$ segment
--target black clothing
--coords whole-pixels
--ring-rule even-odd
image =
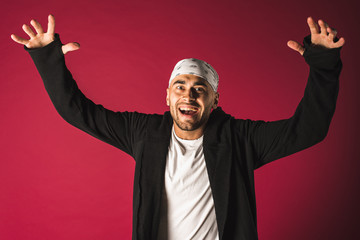
[[[310,66],[310,73],[304,95],[293,116],[288,119],[270,122],[235,119],[218,108],[212,112],[204,133],[203,147],[208,174],[213,196],[220,239],[249,240],[257,239],[256,207],[254,183],[254,169],[272,161],[286,156],[316,144],[326,136],[335,108],[338,91],[338,80],[342,65],[340,58],[340,49],[325,49],[312,46],[308,36],[304,41],[306,48],[304,55],[306,61]],[[57,111],[69,123],[91,135],[114,146],[131,155],[136,161],[133,197],[133,239],[151,240],[157,238],[162,190],[163,190],[165,166],[173,121],[169,111],[162,114],[143,114],[135,112],[114,112],[95,104],[81,93],[66,66],[59,36],[55,41],[40,49],[28,49],[43,80],[47,91]]]

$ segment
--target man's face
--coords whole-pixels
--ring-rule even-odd
[[[167,92],[167,96],[166,98],[167,104],[170,108],[170,112],[174,121],[179,129],[183,131],[192,131],[200,129],[203,130],[213,108],[217,108],[218,98],[218,93],[215,93],[207,81],[197,76],[189,74],[184,74],[176,77],[172,80]]]

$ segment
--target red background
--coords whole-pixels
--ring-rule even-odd
[[[169,77],[175,63],[182,58],[195,57],[209,62],[220,74],[220,104],[224,110],[239,118],[275,120],[291,116],[302,96],[308,75],[308,68],[301,56],[287,47],[286,42],[291,39],[300,41],[309,33],[306,21],[307,16],[324,19],[348,41],[342,51],[343,67],[337,109],[326,139],[314,147],[267,165],[256,171],[256,185],[259,238],[268,240],[359,239],[359,150],[359,102],[357,94],[359,90],[359,4],[354,1],[290,1],[286,0],[276,1],[117,1],[111,0],[75,2],[69,0],[57,1],[20,1],[1,3],[0,116],[0,240],[21,239],[37,240],[46,239],[130,239],[132,216],[132,189],[134,161],[121,151],[94,138],[69,125],[57,114],[48,97],[33,63],[22,47],[10,39],[11,32],[26,37],[20,27],[35,17],[46,28],[48,14],[53,13],[56,19],[56,29],[64,43],[75,41],[81,42],[81,50],[66,55],[67,64],[84,93],[91,99],[111,109],[157,113],[166,112],[165,95]]]

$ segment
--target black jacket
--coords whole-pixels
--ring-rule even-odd
[[[335,108],[338,91],[338,80],[342,65],[340,58],[340,49],[324,49],[311,46],[310,37],[303,39],[306,47],[304,55],[306,61],[310,66],[310,74],[304,95],[293,116],[284,120],[269,122],[236,119],[225,113],[219,108],[213,111],[205,129],[203,146],[207,169],[214,200],[217,221],[220,239],[248,240],[257,239],[256,205],[254,183],[254,169],[272,161],[296,152],[316,144],[326,136]],[[62,45],[57,34],[56,40],[43,48],[37,49],[28,49],[43,80],[47,91],[55,107],[59,113],[67,122],[97,138],[110,144],[131,155],[136,161],[133,197],[133,239],[149,240],[157,238],[162,190],[163,189],[165,165],[173,121],[170,113],[166,111],[163,115],[151,114],[143,114],[135,112],[114,112],[95,104],[81,93],[66,66],[64,56],[61,50]]]

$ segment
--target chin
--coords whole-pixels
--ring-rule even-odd
[[[196,115],[196,116],[189,117],[191,116],[186,117],[180,110],[174,107],[172,107],[171,109],[170,107],[170,112],[173,119],[178,128],[183,131],[194,131],[202,127],[205,122],[204,117],[202,113],[199,109]]]
[[[180,129],[184,131],[193,131],[199,128],[199,127],[187,124],[184,124],[180,123],[180,124],[177,122],[175,122],[176,124],[179,128]]]
[[[187,122],[181,121],[177,118],[176,120],[175,118],[175,122],[176,124],[179,128],[180,129],[184,131],[193,131],[198,129],[202,127],[203,124],[202,121],[191,122]]]

